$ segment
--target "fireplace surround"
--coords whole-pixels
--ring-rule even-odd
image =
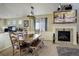
[[[56,41],[55,39],[56,43],[73,43],[73,29],[71,28],[56,28],[56,32],[55,35]]]
[[[64,43],[68,44],[67,43],[74,45],[77,45],[77,24],[76,23],[74,24],[53,24],[53,33],[55,33],[55,43],[66,44]],[[58,41],[58,31],[70,31],[70,41]]]

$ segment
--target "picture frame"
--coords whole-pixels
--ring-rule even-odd
[[[77,21],[77,10],[68,10],[64,11],[55,11],[53,15],[54,17],[53,23],[59,24],[70,23],[76,23]]]
[[[29,20],[24,20],[24,27],[28,27],[29,25]]]

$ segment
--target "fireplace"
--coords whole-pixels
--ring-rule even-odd
[[[58,43],[65,43],[63,44],[67,43],[72,44],[73,42],[73,36],[74,38],[73,33],[73,29],[71,28],[56,28],[55,37],[56,38],[55,42]]]
[[[55,37],[54,41],[55,39],[55,43],[60,44],[67,44],[65,45],[70,44],[77,45],[77,37],[76,39],[77,35],[76,37],[77,28],[76,25],[74,25],[64,24],[66,25],[62,24],[64,25],[60,24],[62,25],[56,24],[54,28]]]
[[[65,41],[70,42],[70,31],[58,31],[58,41]]]

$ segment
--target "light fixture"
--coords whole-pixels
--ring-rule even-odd
[[[27,17],[34,18],[35,18],[34,13],[34,8],[35,7],[31,6],[31,11],[29,15],[27,15]]]

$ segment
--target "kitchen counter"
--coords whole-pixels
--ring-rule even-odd
[[[11,42],[9,37],[9,33],[7,32],[0,32],[0,51],[1,51],[11,46]]]

